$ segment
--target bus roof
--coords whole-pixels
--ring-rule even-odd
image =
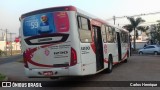
[[[37,14],[50,12],[59,11],[77,11],[76,7],[72,6],[61,6],[57,7],[53,7],[42,9],[29,12],[22,15],[21,18],[24,18],[28,16]]]
[[[114,26],[115,25],[110,24],[103,20],[93,15],[89,14],[89,13],[78,8],[74,6],[60,6],[58,7],[53,7],[42,9],[29,12],[22,15],[21,18],[22,19],[29,16],[38,14],[43,13],[51,12],[58,11],[75,11],[80,14],[90,18],[99,22],[103,24],[111,26],[115,28],[117,28],[126,32],[128,32],[128,31],[122,28]]]
[[[103,22],[107,23],[104,21],[95,16],[88,13],[87,12],[80,9],[74,6],[60,6],[58,7],[53,7],[42,9],[29,12],[22,15],[21,18],[25,18],[25,17],[37,14],[50,12],[59,11],[76,11],[76,12],[85,16],[96,20],[102,23],[105,23]]]

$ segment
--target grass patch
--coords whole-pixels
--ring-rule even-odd
[[[11,50],[6,50],[8,51],[0,51],[0,57],[12,56],[11,55]],[[12,55],[16,55],[21,54],[21,51],[19,50],[12,50]]]
[[[0,74],[0,81],[2,81],[7,77],[5,75]]]

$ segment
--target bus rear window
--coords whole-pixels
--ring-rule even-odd
[[[44,34],[54,33],[67,32],[69,31],[69,20],[67,12],[55,12],[53,13],[49,13],[41,14],[30,16],[25,18],[23,22],[23,32],[24,36],[32,36]]]

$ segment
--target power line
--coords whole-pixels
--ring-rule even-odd
[[[146,24],[144,25],[151,24],[158,24],[158,22],[145,22],[139,25],[143,25]],[[121,25],[127,25],[125,24],[118,24]]]
[[[140,14],[129,16],[122,16],[118,17],[114,16],[112,17],[114,18],[106,19],[107,21],[112,20],[114,21],[114,26],[115,24],[115,20],[118,19],[130,17],[136,17],[148,15],[160,14],[160,12],[151,12],[153,13]]]

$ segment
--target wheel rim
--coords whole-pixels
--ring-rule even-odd
[[[142,55],[144,53],[140,52],[139,54]]]
[[[155,52],[154,55],[157,55],[159,53]]]

